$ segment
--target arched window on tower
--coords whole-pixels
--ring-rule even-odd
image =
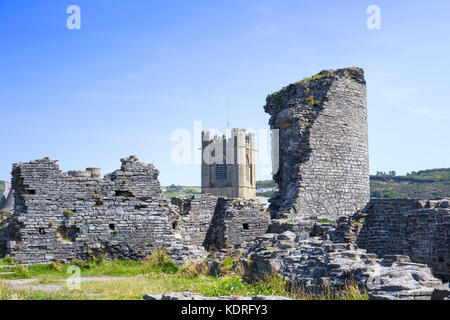
[[[215,164],[215,180],[218,181],[226,181],[228,176],[226,160],[224,156],[223,161],[223,163],[221,164]]]

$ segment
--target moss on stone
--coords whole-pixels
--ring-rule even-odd
[[[67,218],[71,218],[73,216],[73,212],[69,210],[66,210],[63,212],[65,217]]]

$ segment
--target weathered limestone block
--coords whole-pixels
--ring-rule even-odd
[[[450,281],[450,208],[448,208],[448,200],[422,201],[407,199],[372,199],[365,210],[358,217],[359,228],[354,229],[354,237],[359,247],[363,248],[380,256],[393,254],[408,255],[412,261],[426,264],[432,268],[435,275],[446,281]],[[347,224],[354,227],[355,222]],[[423,207],[421,203],[429,203]]]
[[[445,283],[435,288],[432,294],[431,300],[450,300],[450,283]]]
[[[250,261],[253,275],[260,278],[273,272],[280,274],[287,281],[297,288],[303,288],[313,292],[322,288],[341,289],[353,281],[361,287],[366,288],[370,298],[375,299],[430,299],[434,288],[440,285],[441,281],[433,276],[430,268],[423,264],[412,263],[408,256],[387,256],[380,258],[350,243],[335,243],[317,238],[308,240],[292,241],[293,237],[289,237],[278,235],[266,236],[260,238],[256,246],[250,250]],[[242,259],[238,261],[244,265],[248,260]]]
[[[359,68],[354,67],[344,69],[323,71],[311,78],[294,83],[267,97],[265,111],[271,115],[269,122],[271,129],[279,129],[279,151],[279,169],[273,179],[279,184],[279,192],[270,200],[272,217],[312,216],[327,217],[336,217],[344,215],[350,215],[363,208],[369,200],[369,168],[366,87],[363,70]]]
[[[188,292],[171,292],[160,295],[144,294],[143,297],[144,300],[293,300],[287,297],[279,296],[268,296],[260,295],[251,297],[235,296],[206,297],[206,296],[200,294]]]
[[[99,178],[99,170],[95,170],[95,175],[69,175],[62,172],[56,162],[48,158],[14,165],[12,173],[12,186],[15,192],[15,209],[9,221],[7,230],[2,233],[6,245],[5,252],[20,263],[43,263],[51,261],[69,262],[74,259],[88,259],[95,255],[103,255],[114,258],[137,259],[145,257],[154,250],[176,241],[170,231],[171,227],[163,207],[165,201],[161,196],[161,190],[158,179],[159,172],[151,165],[141,163],[133,156],[122,160],[122,168],[103,178]]]
[[[178,197],[171,200],[172,207],[175,207],[175,214],[172,218],[172,224],[176,226],[176,232],[185,244],[201,245],[208,249],[217,249],[239,247],[244,247],[249,243],[266,232],[270,221],[270,217],[263,205],[254,200],[232,199],[223,198],[208,194],[202,194],[182,198]]]

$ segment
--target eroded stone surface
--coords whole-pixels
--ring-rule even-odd
[[[166,248],[176,263],[182,264],[188,260],[195,260],[204,258],[207,249],[218,249],[240,245],[265,233],[270,218],[263,205],[255,201],[219,198],[208,194],[182,198],[165,199],[162,195],[158,177],[159,172],[153,165],[139,162],[135,155],[121,160],[122,168],[101,178],[98,169],[93,168],[83,172],[73,171],[68,175],[60,170],[57,161],[47,158],[14,165],[12,184],[15,191],[15,209],[0,230],[0,255],[8,255],[18,262],[34,264],[55,261],[69,263],[74,259],[87,260],[100,255],[108,258],[129,259],[143,259],[157,249]]]
[[[144,300],[293,300],[287,297],[277,296],[266,296],[260,295],[251,297],[237,296],[229,296],[211,297],[207,297],[203,295],[189,292],[170,292],[172,293],[158,294],[160,295],[144,294]]]
[[[257,245],[250,251],[251,271],[260,278],[275,271],[295,287],[313,291],[328,286],[333,289],[339,289],[353,281],[362,287],[366,287],[370,297],[374,299],[430,299],[434,287],[440,285],[441,281],[434,277],[429,267],[423,264],[412,263],[408,256],[386,256],[380,259],[374,254],[370,254],[350,243],[336,243],[316,238],[308,240],[295,241],[275,235],[270,239],[261,239]],[[241,258],[240,262],[245,265],[247,260]]]
[[[279,184],[279,192],[270,200],[273,217],[293,217],[318,216],[335,217],[354,214],[357,210],[363,209],[369,200],[369,174],[368,135],[366,97],[366,84],[363,70],[355,67],[344,69],[323,71],[309,79],[294,83],[267,97],[265,111],[271,115],[269,122],[271,129],[279,129],[279,151],[279,169],[273,179]]]

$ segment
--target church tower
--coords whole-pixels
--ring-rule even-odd
[[[253,133],[247,132],[243,129],[232,129],[230,139],[225,136],[220,137],[216,135],[212,139],[209,131],[202,132],[202,193],[210,193],[214,195],[230,198],[243,198],[252,199],[256,198],[255,161],[256,150],[255,145],[255,137]]]

